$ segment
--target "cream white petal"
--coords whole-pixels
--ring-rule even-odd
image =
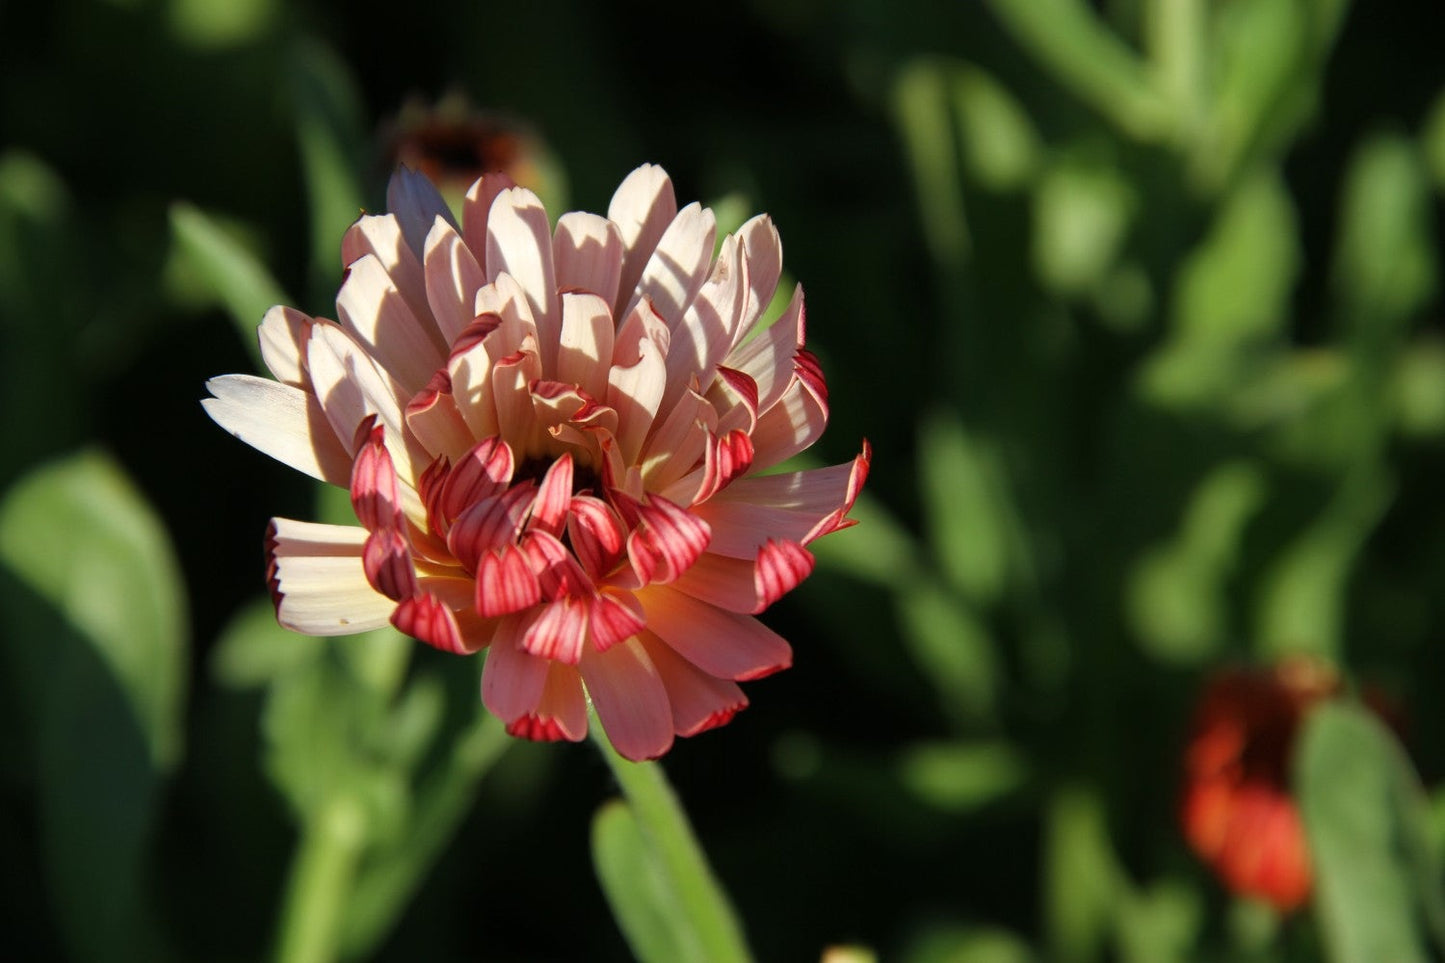
[[[421,259],[406,242],[397,218],[391,214],[361,216],[347,231],[342,240],[343,267],[348,267],[367,255],[372,255],[378,260],[406,300],[413,313],[420,317],[426,313],[427,304]]]
[[[706,279],[714,247],[716,224],[713,212],[694,202],[679,212],[662,236],[642,272],[627,308],[628,313],[645,297],[671,329],[681,321],[685,308]]]
[[[781,275],[783,256],[780,236],[770,217],[762,213],[750,219],[739,230],[737,235],[743,246],[748,270],[748,280],[745,300],[740,311],[740,323],[736,333],[738,342],[748,334],[770,304],[775,294]]]
[[[552,258],[552,239],[545,209],[534,193],[522,188],[511,188],[498,195],[490,212],[487,229],[488,241],[486,264],[489,281],[507,273],[518,283],[525,294],[537,330],[544,375],[550,377],[555,368],[556,347],[560,333],[560,311],[557,303],[557,287]]]
[[[613,322],[609,303],[599,294],[576,292],[562,294],[562,326],[556,373],[557,381],[577,385],[594,399],[600,400],[606,397],[607,375],[613,353]]]
[[[516,185],[511,177],[501,172],[488,172],[472,184],[463,202],[463,216],[462,235],[478,264],[486,269],[487,224],[491,208],[497,196],[503,191]]]
[[[751,377],[758,388],[758,409],[764,411],[771,407],[780,399],[791,383],[793,368],[793,360],[803,343],[801,324],[804,301],[802,287],[798,285],[784,314],[765,331],[733,350],[723,363]]]
[[[557,285],[560,291],[584,291],[598,295],[610,306],[616,301],[622,265],[623,243],[617,226],[601,216],[583,212],[572,212],[563,215],[558,221],[553,241],[553,254]]]
[[[710,277],[689,304],[680,323],[674,328],[667,356],[668,388],[661,403],[665,409],[679,400],[693,377],[704,386],[711,382],[719,363],[733,345],[748,280],[747,265],[741,256],[743,248],[736,238],[729,237],[724,242]]]
[[[273,519],[268,546],[272,564],[271,586],[279,621],[286,628],[312,635],[349,635],[386,625],[396,604],[372,588],[365,575],[361,556],[368,533],[359,527],[317,524],[279,518]]]
[[[337,298],[338,317],[342,324],[364,346],[375,361],[410,394],[420,390],[446,359],[446,346],[429,313],[421,319],[413,312],[379,261],[368,254],[350,267]]]
[[[310,317],[295,309],[279,305],[269,308],[258,329],[258,338],[263,361],[278,381],[298,387],[305,385],[304,365],[305,347],[312,321]]]
[[[474,319],[477,293],[487,281],[483,271],[469,248],[452,225],[442,218],[437,218],[427,238],[425,258],[425,287],[427,304],[445,343],[450,345]]]
[[[222,427],[243,441],[270,456],[317,479],[344,486],[349,483],[351,460],[348,450],[337,438],[319,402],[312,396],[299,388],[255,376],[237,374],[218,377],[206,382],[213,397],[201,401],[208,415]]]
[[[615,192],[608,209],[608,219],[617,226],[624,250],[615,315],[621,318],[625,313],[621,309],[629,303],[642,272],[659,240],[675,218],[677,209],[672,182],[661,166],[645,164],[632,171]]]

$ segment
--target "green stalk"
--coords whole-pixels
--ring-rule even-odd
[[[340,795],[324,804],[305,825],[300,845],[292,865],[274,959],[278,963],[329,963],[338,957],[342,919],[365,842],[364,817],[357,800]]]
[[[658,762],[631,763],[613,749],[594,713],[589,730],[617,780],[646,841],[671,884],[679,906],[709,960],[718,963],[751,963],[752,959],[739,922],[727,896],[712,871],[678,799]]]

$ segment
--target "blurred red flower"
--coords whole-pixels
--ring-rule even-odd
[[[1340,691],[1339,675],[1330,664],[1310,657],[1291,657],[1271,667],[1226,669],[1210,678],[1197,706],[1186,754],[1181,811],[1182,828],[1190,845],[1232,892],[1264,900],[1283,913],[1294,910],[1308,898],[1312,883],[1311,862],[1300,814],[1290,791],[1291,758],[1300,725],[1312,708]]]

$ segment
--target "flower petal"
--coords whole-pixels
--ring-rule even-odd
[[[422,594],[404,600],[398,605],[391,619],[392,624],[401,632],[441,650],[455,654],[471,654],[477,647],[469,645],[458,624],[455,614],[433,594]]]
[[[350,454],[336,435],[326,414],[314,397],[292,386],[249,375],[226,375],[209,380],[206,386],[214,397],[202,400],[202,407],[216,423],[239,439],[260,451],[312,477],[338,485],[346,485],[350,475]]]
[[[498,195],[489,214],[486,268],[489,281],[504,273],[510,275],[524,291],[536,327],[544,377],[555,371],[557,345],[560,339],[561,320],[552,255],[552,239],[545,209],[534,193],[523,188],[511,188]]]
[[[639,643],[630,639],[603,652],[589,651],[580,666],[583,679],[604,730],[617,752],[633,762],[660,757],[672,746],[674,726],[668,696],[660,675]]]
[[[652,633],[643,632],[639,640],[663,681],[671,710],[674,730],[679,736],[688,737],[724,724],[748,705],[748,699],[736,683],[709,675],[680,656]]]
[[[365,576],[361,555],[367,532],[357,527],[319,524],[276,518],[271,521],[267,534],[268,582],[281,626],[311,635],[347,635],[385,626],[395,606],[394,602],[374,590]]]
[[[421,258],[406,242],[397,218],[390,214],[361,216],[347,231],[342,240],[342,267],[347,268],[369,254],[379,261],[415,315],[422,318],[428,309]]]
[[[314,320],[293,308],[277,305],[267,311],[258,329],[258,339],[263,361],[279,382],[304,389],[310,381],[303,367],[306,345]]]
[[[500,172],[488,172],[472,184],[468,191],[463,206],[463,236],[477,263],[485,268],[485,259],[487,244],[487,229],[489,214],[497,196],[504,191],[515,186],[515,181],[507,174]]]
[[[815,562],[813,555],[796,542],[769,539],[759,550],[755,561],[718,555],[710,552],[705,553],[671,585],[697,599],[730,611],[745,614],[758,614],[799,584],[812,572]]]
[[[615,316],[624,316],[623,303],[630,303],[636,286],[658,242],[678,212],[671,180],[661,167],[645,163],[630,173],[615,192],[608,209],[608,219],[616,225],[623,244],[622,267],[619,280]]]
[[[635,593],[644,608],[648,628],[684,658],[708,674],[721,678],[742,681],[760,678],[789,667],[792,662],[791,648],[785,640],[752,617],[725,611],[667,586],[653,585]]]
[[[475,304],[477,293],[487,281],[483,270],[455,228],[445,219],[438,217],[426,239],[424,278],[427,305],[446,344],[452,345],[475,318]]]
[[[393,174],[389,181],[387,191],[387,207],[398,223],[406,243],[419,263],[423,258],[426,238],[438,216],[455,225],[450,209],[440,193],[427,177],[402,165]]]
[[[607,376],[614,350],[614,324],[609,305],[600,296],[587,293],[564,293],[562,297],[562,321],[557,366],[557,381],[576,385],[593,398],[605,399],[608,381]]]
[[[654,496],[645,505],[617,492],[613,500],[624,517],[635,525],[627,540],[628,556],[641,583],[666,583],[678,577],[691,566],[708,546],[711,536],[709,526],[696,515],[660,496]]]
[[[337,297],[338,318],[349,333],[353,334],[379,366],[400,384],[408,397],[423,387],[447,359],[447,345],[428,313],[424,320],[415,314],[377,258],[368,254],[350,266]]]
[[[695,202],[680,211],[660,238],[638,280],[623,316],[630,313],[644,298],[649,301],[670,330],[679,324],[688,305],[705,280],[712,255],[716,230],[715,218],[712,211]]]
[[[795,377],[777,404],[761,413],[752,435],[756,470],[766,469],[810,447],[821,435],[828,421],[828,412],[826,388],[815,360],[809,352],[801,349],[795,359]]]
[[[586,292],[601,297],[610,315],[611,306],[617,299],[623,252],[622,238],[616,225],[604,218],[590,213],[572,212],[563,215],[558,221],[553,240],[553,253],[557,287],[560,292]]]
[[[757,407],[762,412],[774,406],[791,384],[794,357],[803,344],[802,325],[804,314],[804,302],[802,286],[798,285],[788,306],[781,317],[766,330],[733,350],[726,359],[726,365],[747,375],[754,380],[758,394]]]
[[[581,657],[587,640],[588,606],[586,599],[565,595],[538,610],[524,631],[521,644],[526,651],[536,656],[575,666]]]
[[[527,609],[541,601],[541,591],[526,554],[514,545],[507,544],[481,555],[476,578],[475,606],[479,614],[485,617],[501,616]]]

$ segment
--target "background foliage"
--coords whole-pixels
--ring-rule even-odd
[[[347,507],[211,427],[197,403],[206,377],[255,366],[250,331],[273,302],[330,314],[341,234],[360,208],[382,209],[385,125],[407,98],[458,91],[531,125],[550,144],[549,202],[598,211],[624,173],[648,159],[669,169],[683,198],[772,213],[809,300],[810,338],[832,386],[833,424],[816,457],[839,463],[868,436],[877,452],[857,528],[818,543],[819,572],[766,618],[795,643],[797,667],[748,690],[754,705],[723,731],[679,744],[665,763],[761,960],[810,959],[845,942],[903,961],[1427,960],[1441,956],[1440,806],[1420,794],[1445,776],[1439,691],[1445,623],[1445,354],[1439,237],[1445,176],[1445,86],[1435,21],[1403,0],[1002,0],[949,4],[790,0],[709,7],[640,2],[330,4],[314,0],[64,0],[0,6],[0,484],[0,845],[8,946],[24,959],[566,959],[689,958],[666,922],[668,893],[627,843],[637,832],[592,747],[511,745],[477,710],[479,660],[457,661],[386,636],[322,642],[277,630],[261,597],[261,534],[269,515],[343,517]],[[1192,694],[1213,668],[1296,652],[1324,656],[1395,707],[1403,742],[1347,703],[1319,714],[1298,754],[1296,783],[1322,874],[1314,907],[1288,918],[1226,895],[1184,848],[1174,813]]]

